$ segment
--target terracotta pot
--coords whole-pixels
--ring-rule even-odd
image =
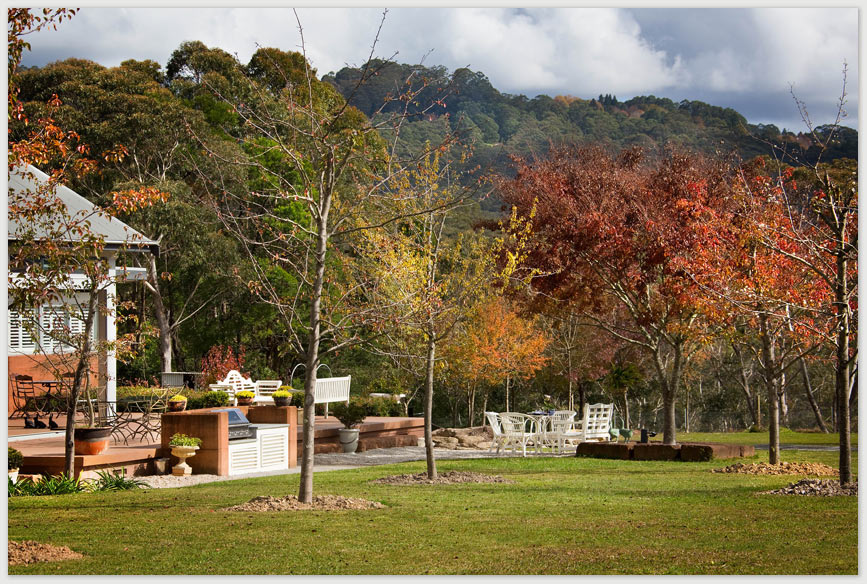
[[[249,406],[253,404],[254,398],[255,397],[250,397],[246,398],[238,397],[236,395],[237,405],[244,406]]]
[[[98,427],[94,428],[74,428],[74,435],[75,455],[96,455],[101,453],[107,449],[112,430],[112,427]]]
[[[173,412],[177,412],[184,411],[188,401],[184,400],[182,401],[168,401],[168,411]]]

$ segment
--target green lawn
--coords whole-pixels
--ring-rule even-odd
[[[678,432],[676,438],[678,442],[697,442],[701,441],[740,444],[767,445],[769,440],[769,432],[752,432],[743,431],[739,432],[718,433]],[[780,432],[780,444],[803,445],[827,445],[836,446],[840,443],[838,433],[804,432],[797,432],[783,428]],[[858,444],[857,433],[851,433],[851,442],[854,447]],[[662,436],[661,431],[652,440],[661,442]]]
[[[180,489],[146,490],[113,494],[86,494],[9,500],[9,537],[69,546],[85,555],[83,560],[9,567],[9,574],[487,574],[592,574],[695,573],[699,574],[806,573],[857,573],[857,498],[756,496],[755,492],[780,487],[798,479],[792,477],[715,474],[709,471],[728,462],[693,463],[620,461],[576,458],[502,458],[439,462],[439,470],[468,470],[505,475],[516,483],[436,486],[371,485],[370,480],[393,474],[422,471],[423,462],[316,474],[316,492],[367,498],[385,503],[386,509],[362,511],[258,513],[231,513],[218,510],[260,495],[282,495],[297,492],[298,475],[221,482]],[[783,460],[824,462],[836,466],[835,452],[783,451]],[[767,460],[764,452],[750,460]]]

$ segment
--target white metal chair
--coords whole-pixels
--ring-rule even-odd
[[[527,446],[532,445],[538,453],[540,444],[540,437],[537,420],[532,417],[521,413],[506,412],[500,413],[499,418],[501,422],[504,439],[504,450],[511,448],[513,452],[517,452],[517,447],[520,446],[522,455],[526,457]]]
[[[499,454],[500,450],[504,445],[505,441],[505,437],[503,433],[502,427],[498,413],[494,412],[485,412],[485,415],[493,431],[493,439],[489,451],[493,451],[495,446],[497,454]]]

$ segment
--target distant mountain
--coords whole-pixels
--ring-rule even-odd
[[[531,98],[498,92],[483,73],[461,68],[450,74],[446,68],[370,61],[366,83],[357,84],[363,73],[359,68],[345,68],[322,78],[337,88],[349,102],[371,118],[407,107],[415,117],[401,132],[406,148],[414,148],[429,140],[435,142],[449,132],[460,132],[474,143],[473,163],[507,172],[510,155],[528,156],[543,155],[551,144],[582,143],[603,143],[617,149],[638,144],[650,151],[670,144],[707,153],[735,153],[744,159],[783,150],[806,162],[814,161],[819,149],[815,139],[807,134],[782,133],[775,125],[751,124],[735,110],[689,100],[678,102],[653,96],[636,97],[622,103],[612,94],[587,99],[577,97],[541,95]],[[857,159],[857,131],[843,126],[824,156],[825,161],[845,157]],[[409,87],[419,92],[412,103],[391,99],[404,93]],[[827,135],[829,127],[820,127],[817,132],[820,139]]]

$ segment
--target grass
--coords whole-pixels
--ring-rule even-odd
[[[298,475],[219,482],[184,488],[9,499],[8,537],[69,546],[86,557],[80,560],[9,567],[9,574],[668,574],[857,574],[857,499],[853,497],[802,497],[758,496],[755,492],[786,486],[798,477],[715,474],[709,471],[728,462],[690,463],[531,457],[438,462],[438,470],[467,470],[504,475],[515,484],[485,484],[396,486],[370,484],[372,479],[394,474],[422,471],[424,462],[316,474],[315,492],[367,498],[385,503],[386,509],[361,511],[246,513],[220,511],[224,507],[244,502],[258,495],[282,495],[297,492]],[[783,460],[821,462],[835,467],[835,452],[783,451]],[[751,461],[767,460],[764,452]]]
[[[754,432],[742,431],[723,433],[678,432],[676,438],[678,442],[698,442],[702,441],[738,444],[767,445],[769,441],[769,432]],[[784,428],[780,429],[780,444],[803,445],[820,445],[839,446],[839,435],[835,433],[809,432],[798,432]],[[851,442],[853,446],[857,446],[857,433],[851,433]],[[661,441],[663,433],[659,432],[652,440]]]

